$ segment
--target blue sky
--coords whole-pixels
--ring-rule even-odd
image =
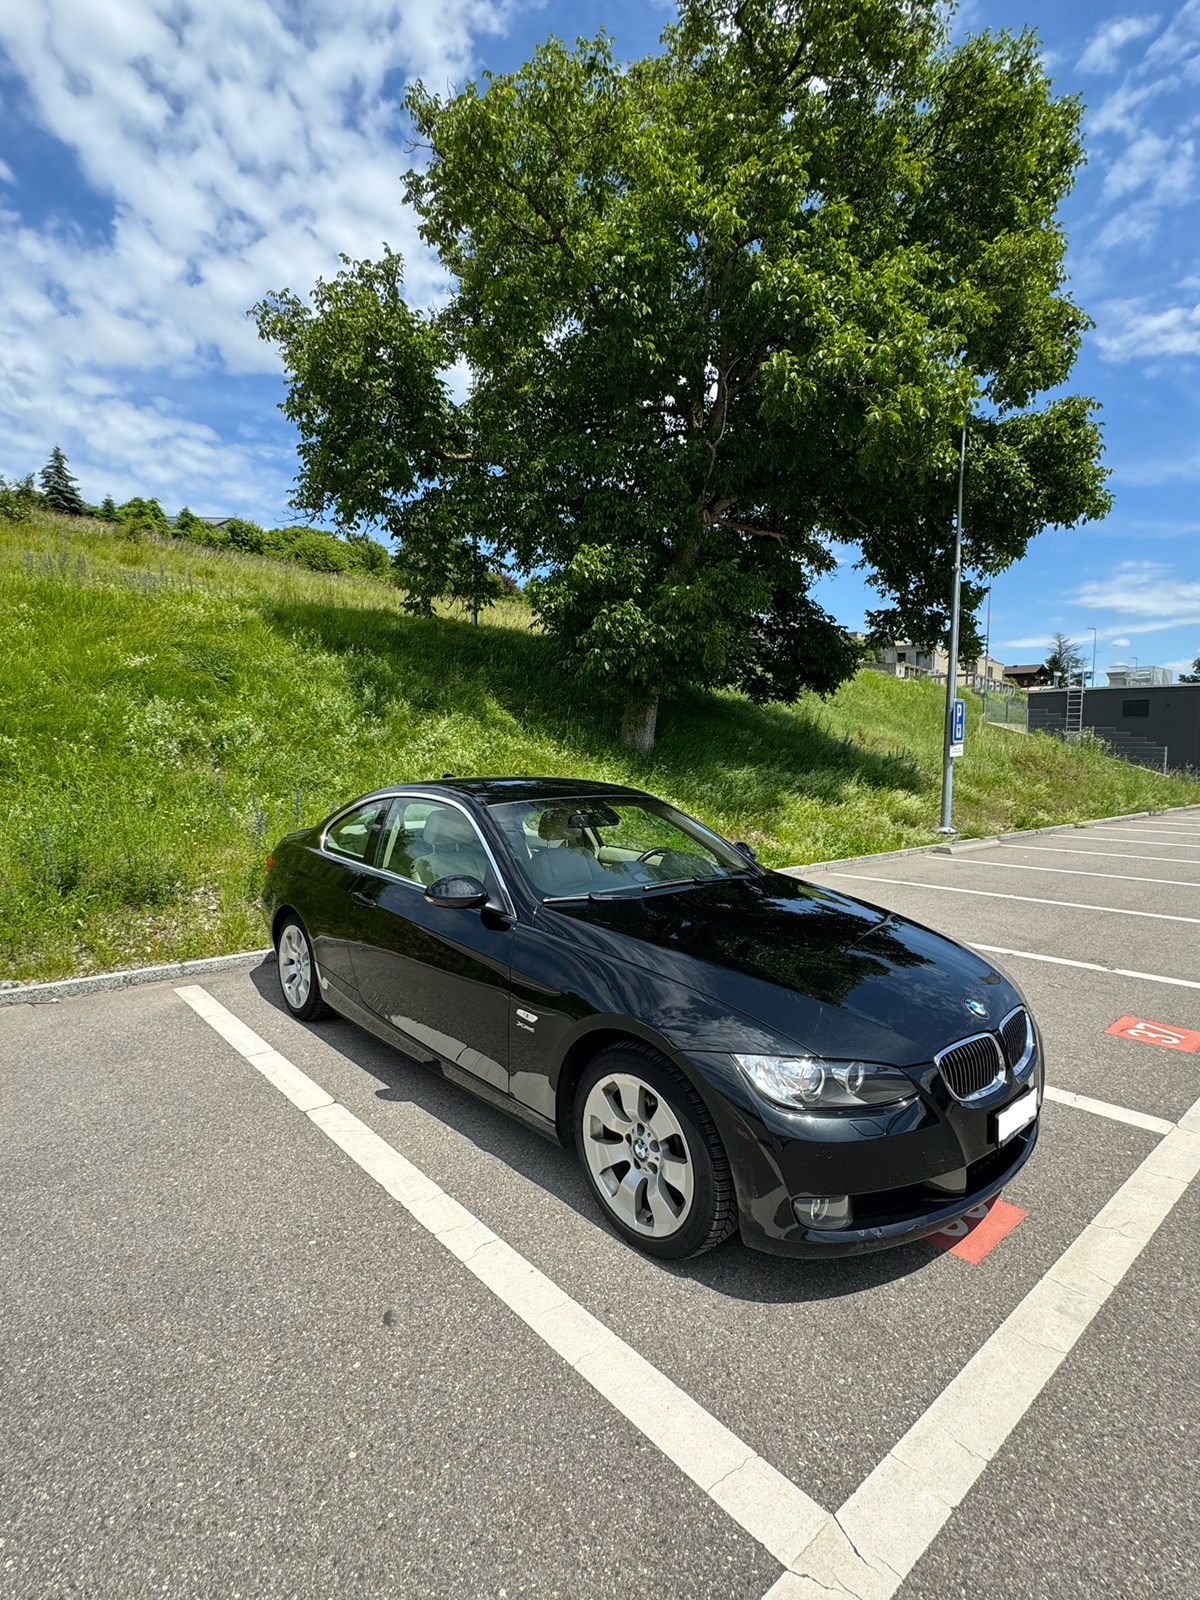
[[[0,8],[0,469],[15,475],[41,465],[55,441],[66,449],[86,496],[156,494],[168,508],[251,515],[269,524],[287,520],[294,440],[275,408],[283,389],[274,355],[258,343],[244,310],[267,289],[288,285],[302,291],[336,267],[338,251],[369,256],[386,239],[405,254],[413,298],[437,296],[440,276],[401,208],[398,175],[406,163],[397,97],[411,76],[445,87],[480,71],[514,68],[548,32],[572,37],[607,28],[625,57],[651,50],[669,10],[648,0],[532,4],[512,0],[31,0]],[[1075,1],[1048,7],[1025,0],[967,0],[955,28],[1039,26],[1058,88],[1084,97],[1089,164],[1066,208],[1074,295],[1096,320],[1071,386],[1101,400],[1116,508],[1104,524],[1038,538],[1025,561],[995,582],[992,612],[992,652],[1009,661],[1039,659],[1058,628],[1087,645],[1097,629],[1099,667],[1123,659],[1185,668],[1200,644],[1200,0],[1148,10]],[[821,586],[824,603],[848,626],[859,626],[866,598],[860,576],[848,564]]]

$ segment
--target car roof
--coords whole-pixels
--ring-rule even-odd
[[[646,798],[646,792],[629,786],[581,779],[512,776],[464,779],[446,778],[431,787],[444,788],[471,796],[488,806],[506,802],[530,802],[575,799],[591,796]]]
[[[336,807],[318,826],[323,829],[336,818],[367,802],[390,799],[397,794],[418,793],[425,795],[458,794],[486,807],[506,802],[570,801],[602,796],[611,799],[655,799],[648,792],[617,784],[607,784],[594,781],[556,778],[507,777],[465,779],[444,778],[427,782],[417,780],[380,787]]]

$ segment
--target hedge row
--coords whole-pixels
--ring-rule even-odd
[[[184,507],[171,525],[156,501],[133,500],[118,508],[116,517],[130,533],[169,535],[214,548],[233,549],[295,562],[311,570],[330,573],[351,572],[386,578],[392,569],[389,554],[383,544],[362,535],[344,539],[326,531],[298,524],[269,530],[245,519],[233,518],[219,525],[208,523]]]

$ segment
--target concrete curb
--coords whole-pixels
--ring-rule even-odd
[[[778,869],[786,875],[801,876],[811,872],[848,865],[885,861],[932,853],[955,855],[1029,837],[1068,832],[1152,817],[1185,813],[1200,814],[1200,808],[1192,805],[1131,813],[1074,823],[1056,825],[946,843],[936,843],[897,850],[829,860]]]
[[[134,969],[128,969],[88,976],[0,989],[0,1008],[20,1004],[56,1003],[61,1000],[96,992],[150,984],[246,966],[253,966],[272,953],[267,949]]]

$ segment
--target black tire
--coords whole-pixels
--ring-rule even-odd
[[[631,1245],[649,1255],[668,1261],[698,1256],[720,1244],[737,1228],[737,1206],[730,1165],[717,1130],[698,1092],[668,1060],[649,1046],[632,1041],[605,1048],[585,1067],[577,1085],[573,1110],[575,1146],[586,1179],[604,1219]],[[674,1231],[661,1238],[640,1228],[654,1226],[648,1215],[642,1216],[641,1227],[631,1226],[620,1216],[591,1163],[588,1146],[598,1143],[587,1130],[593,1116],[585,1109],[595,1089],[614,1074],[638,1079],[668,1111],[682,1133],[693,1189]],[[613,1173],[624,1167],[625,1174],[634,1178],[631,1168],[640,1164],[623,1159],[619,1145],[604,1144],[617,1158]],[[656,1105],[643,1101],[650,1111],[657,1115]]]
[[[329,1014],[330,1009],[321,998],[315,958],[311,941],[301,920],[293,912],[279,924],[275,939],[276,971],[286,1008],[291,1015],[300,1021],[313,1021]],[[303,966],[307,971],[307,985],[299,983],[299,975]]]

